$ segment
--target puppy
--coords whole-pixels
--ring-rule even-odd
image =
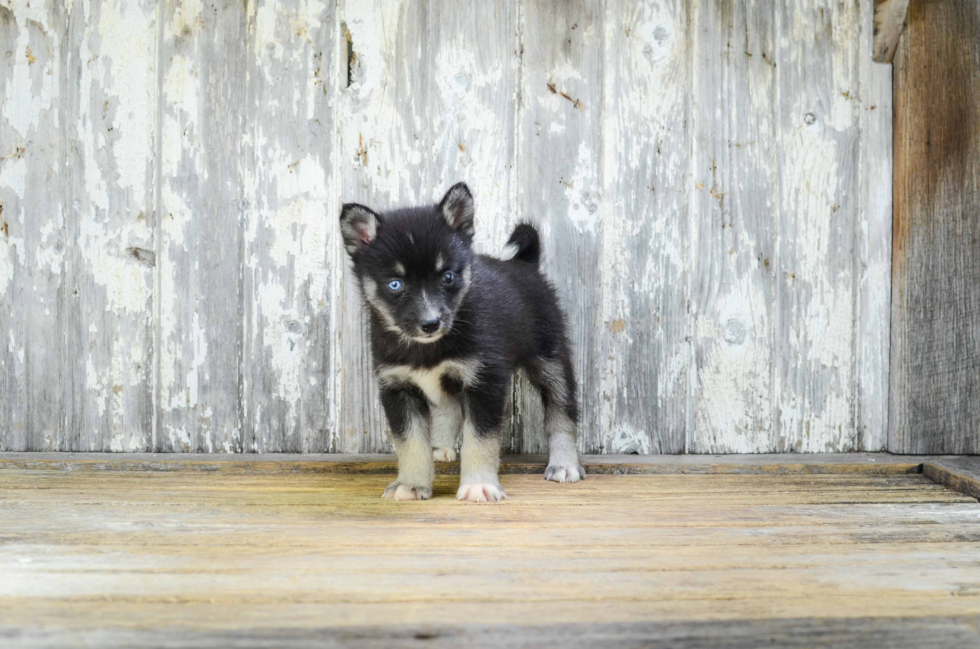
[[[575,482],[585,477],[576,445],[578,410],[575,379],[565,321],[554,289],[539,269],[540,245],[537,230],[527,223],[516,226],[501,259],[473,253],[474,228],[474,199],[465,183],[453,185],[438,205],[378,213],[360,204],[344,204],[341,215],[341,232],[370,317],[370,335],[374,367],[380,383],[380,399],[386,413],[398,459],[398,478],[385,489],[382,498],[400,500],[431,498],[435,461],[455,461],[457,435],[462,431],[459,500],[475,502],[498,501],[507,497],[498,479],[500,453],[506,425],[504,415],[514,370],[522,367],[543,396],[550,457],[544,478],[557,482]]]

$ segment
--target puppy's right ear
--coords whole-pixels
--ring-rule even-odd
[[[376,238],[379,221],[378,215],[368,208],[359,204],[349,203],[343,205],[340,218],[341,230],[346,250],[352,255],[365,246],[369,244]]]

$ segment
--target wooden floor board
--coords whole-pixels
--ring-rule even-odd
[[[552,485],[537,475],[514,473],[501,477],[510,498],[497,506],[455,502],[456,476],[437,476],[434,500],[394,504],[378,497],[391,476],[369,472],[162,470],[110,470],[8,461],[0,471],[0,640],[4,647],[81,646],[524,646],[760,646],[975,646],[980,637],[980,506],[976,499],[934,483],[921,473],[854,471],[830,474],[798,472],[616,475],[596,473],[577,485]]]

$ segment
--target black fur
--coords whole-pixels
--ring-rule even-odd
[[[515,246],[517,251],[513,259],[526,262],[535,266],[539,266],[540,254],[540,242],[537,230],[531,224],[523,223],[517,226],[512,233],[508,241],[508,246]]]
[[[374,213],[374,237],[366,236],[363,221],[367,207],[345,204],[341,217],[342,228],[370,317],[371,346],[375,368],[402,366],[430,369],[447,360],[479,360],[476,381],[464,387],[461,378],[443,374],[441,381],[443,392],[463,401],[465,415],[474,423],[478,435],[500,435],[511,378],[516,368],[524,368],[533,383],[540,389],[546,405],[563,411],[574,424],[578,421],[576,385],[564,314],[560,308],[556,291],[538,268],[541,248],[536,228],[527,223],[517,226],[508,241],[518,248],[514,259],[506,261],[472,252],[473,217],[471,192],[462,183],[452,188],[438,205]],[[403,435],[410,416],[427,413],[425,395],[410,383],[384,386],[381,398],[394,435]],[[433,342],[421,342],[420,320],[435,313],[442,324],[439,337]],[[401,281],[402,289],[396,292],[387,287],[391,280]],[[444,280],[445,271],[455,272],[456,280],[448,285]],[[359,230],[350,229],[348,220],[357,217]],[[437,273],[439,261],[446,267]]]

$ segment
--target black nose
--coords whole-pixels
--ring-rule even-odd
[[[437,318],[420,322],[419,326],[421,330],[425,333],[429,334],[433,333],[438,330],[441,321]]]

